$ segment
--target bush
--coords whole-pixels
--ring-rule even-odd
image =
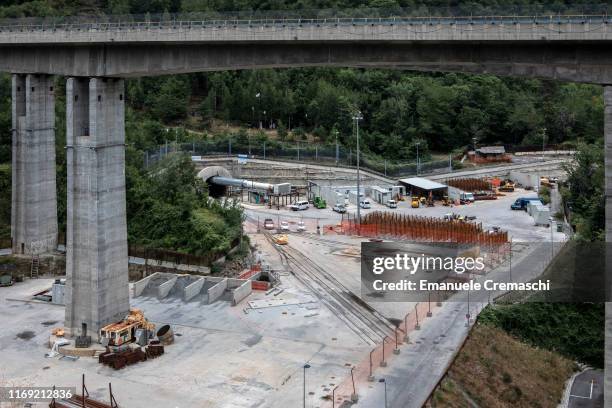
[[[504,306],[490,306],[484,309],[479,318],[479,322],[495,326],[524,341],[535,346],[550,350],[595,367],[603,367],[604,357],[604,329],[605,313],[603,304],[583,303],[564,304],[558,303],[537,303],[533,302]]]

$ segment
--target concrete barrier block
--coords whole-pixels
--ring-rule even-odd
[[[162,299],[166,297],[174,286],[178,278],[178,276],[174,276],[174,277],[165,282],[158,287],[158,298]]]
[[[252,285],[250,280],[244,280],[242,284],[240,286],[233,290],[233,296],[232,305],[234,306],[238,305],[241,301],[250,295],[252,291]]]
[[[184,292],[183,297],[185,301],[189,301],[190,300],[199,294],[205,282],[205,278],[201,278],[189,285],[184,288]]]
[[[210,288],[209,288],[207,292],[208,294],[208,304],[210,304],[219,299],[223,294],[227,288],[228,286],[228,280],[227,278],[223,278],[222,280]]]
[[[159,275],[160,275],[159,271],[154,273],[134,283],[133,287],[134,289],[134,297],[136,297],[140,296],[149,283],[151,279]]]

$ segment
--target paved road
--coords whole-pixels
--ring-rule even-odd
[[[576,377],[571,387],[568,408],[599,408],[604,406],[604,393],[604,374],[602,370],[587,370]]]
[[[376,370],[375,375],[377,380],[384,377],[387,383],[388,408],[420,408],[426,401],[431,391],[450,365],[469,331],[465,324],[468,305],[465,293],[456,295],[457,302],[447,302],[437,310],[432,318],[427,319],[420,330],[411,338],[412,344],[402,346],[400,355],[390,362],[387,368]],[[515,281],[528,281],[540,275],[546,265],[541,254],[548,248],[544,243],[523,246],[522,253],[513,256],[512,274]],[[384,388],[377,383],[371,387],[361,386],[358,392],[360,399],[356,407],[370,408],[384,405]],[[488,302],[487,294],[482,293],[471,293],[469,306],[471,316],[475,317]],[[488,274],[486,278],[495,279],[508,273],[508,267],[502,266]],[[502,292],[490,294],[493,298]]]
[[[468,177],[479,176],[502,174],[506,173],[512,170],[519,170],[545,168],[560,168],[561,164],[568,162],[572,158],[562,158],[560,159],[555,159],[536,162],[512,164],[497,166],[483,166],[472,170],[456,171],[446,173],[427,175],[427,178],[434,180],[444,180],[448,178]]]

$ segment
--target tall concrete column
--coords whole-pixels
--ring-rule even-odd
[[[604,132],[605,154],[605,191],[606,201],[605,205],[606,239],[606,276],[611,277],[610,271],[612,267],[612,252],[607,248],[612,242],[612,86],[604,86]],[[604,384],[604,407],[612,407],[612,303],[608,302],[605,305],[605,361]],[[612,291],[612,282],[608,281],[606,294],[609,300]]]
[[[58,228],[57,215],[56,172],[55,153],[55,105],[53,77],[48,75],[25,75],[15,74],[12,78],[12,195],[11,226],[12,248],[14,253],[25,254],[39,254],[56,249]]]
[[[95,339],[99,328],[109,323],[123,319],[129,310],[125,174],[124,82],[120,79],[86,78],[69,78],[67,82],[66,110],[67,116],[67,179],[68,183],[67,218],[67,273],[65,326],[73,335],[79,333],[82,323],[87,323],[88,330]]]

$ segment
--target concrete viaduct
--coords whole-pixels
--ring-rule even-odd
[[[606,159],[606,212],[607,240],[612,241],[612,67],[612,19],[606,16],[563,18],[542,16],[537,18],[462,19],[344,19],[259,21],[174,21],[166,23],[139,23],[30,26],[0,26],[0,71],[12,73],[13,176],[12,235],[14,252],[33,254],[53,250],[57,243],[54,104],[53,74],[66,77],[67,125],[66,141],[68,174],[67,235],[67,290],[66,328],[75,330],[85,321],[94,332],[102,325],[123,317],[129,307],[124,160],[124,78],[205,71],[316,66],[369,67],[430,71],[480,73],[604,84]]]

